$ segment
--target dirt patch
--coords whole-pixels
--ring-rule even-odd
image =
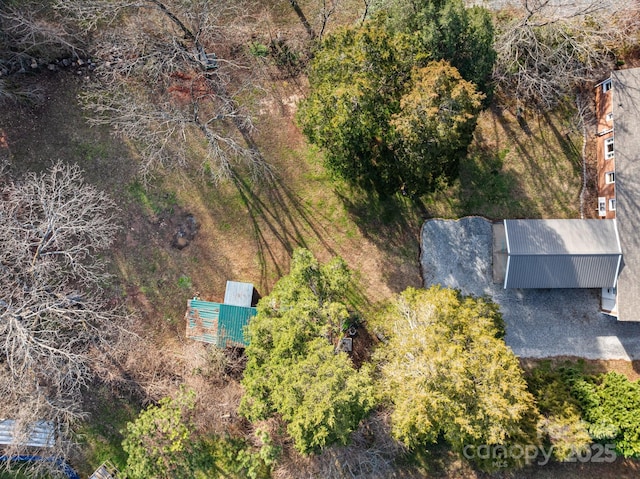
[[[146,316],[150,315],[154,312],[154,308],[144,292],[137,286],[133,285],[129,285],[127,288],[127,296],[129,300],[129,304],[134,307],[135,310],[142,312],[142,314]]]
[[[355,367],[359,369],[364,363],[369,361],[372,353],[375,342],[368,330],[364,326],[360,326],[355,329],[354,335],[352,337],[353,341],[352,343],[353,347],[350,355],[353,361]]]
[[[18,173],[28,171],[41,171],[58,160],[78,164],[84,171],[88,181],[111,193],[116,197],[121,196],[135,173],[136,165],[126,144],[112,136],[107,128],[88,126],[84,113],[78,104],[77,96],[84,82],[83,78],[66,71],[42,74],[38,79],[43,92],[43,102],[33,105],[16,105],[10,108],[0,109],[0,122],[3,126],[5,149],[9,149],[12,166]]]

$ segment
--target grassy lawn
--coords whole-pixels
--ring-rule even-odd
[[[77,439],[82,446],[84,457],[77,470],[81,477],[88,477],[102,462],[109,461],[122,471],[126,463],[126,454],[121,446],[127,423],[134,420],[137,416],[140,410],[139,406],[123,398],[115,396],[112,392],[103,386],[95,386],[87,395],[88,411],[90,415],[89,420],[78,430]]]
[[[509,111],[495,106],[481,113],[468,156],[460,163],[460,177],[447,191],[438,193],[427,198],[426,207],[432,215],[438,217],[455,218],[470,215],[480,215],[491,219],[514,218],[578,218],[580,189],[582,184],[580,150],[582,142],[581,134],[573,125],[573,111],[569,106],[544,115],[529,112],[519,119]]]

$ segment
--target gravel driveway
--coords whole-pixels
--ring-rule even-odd
[[[494,284],[492,280],[492,224],[482,217],[468,217],[457,220],[428,220],[423,224],[421,262],[425,287],[436,284],[459,289],[463,294],[488,295],[499,304],[506,324],[506,342],[518,356],[536,358],[559,356],[573,356],[589,359],[640,359],[640,323],[621,322],[599,312],[600,290],[559,289],[533,290],[504,290],[501,284]]]

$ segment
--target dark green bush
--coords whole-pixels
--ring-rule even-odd
[[[610,441],[615,441],[617,451],[625,457],[640,457],[640,381],[631,382],[622,374],[611,372],[606,374],[588,377],[575,381],[572,387],[572,393],[579,402],[582,409],[584,418],[589,422],[589,431],[593,439],[601,442]]]
[[[583,378],[582,368],[581,364],[553,368],[549,361],[543,362],[530,373],[527,379],[528,385],[536,400],[541,416],[538,426],[539,431],[543,436],[547,445],[554,447],[553,452],[554,457],[561,461],[567,459],[577,452],[585,451],[591,443],[591,437],[588,430],[588,425],[582,418],[582,412],[579,401],[572,394],[572,384],[577,380]]]

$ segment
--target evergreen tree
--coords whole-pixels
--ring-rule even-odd
[[[326,38],[313,60],[309,76],[311,90],[307,99],[301,103],[297,118],[308,140],[325,150],[327,169],[349,182],[387,194],[400,190],[414,194],[429,192],[457,177],[459,162],[466,152],[484,96],[476,91],[475,81],[485,90],[494,60],[492,23],[484,9],[466,9],[460,0],[442,0],[434,2],[424,2],[409,15],[400,15],[400,2],[395,2],[362,26],[343,29]]]
[[[399,112],[393,116],[390,123],[396,135],[394,150],[398,159],[396,163],[398,177],[402,179],[405,190],[412,191],[419,191],[424,188],[433,189],[439,184],[457,176],[458,160],[465,156],[468,144],[470,143],[483,96],[477,92],[473,84],[463,80],[459,72],[445,61],[429,63],[426,68],[414,69],[411,80],[412,87],[401,99]]]
[[[267,418],[277,413],[287,422],[287,430],[298,450],[303,453],[314,452],[331,443],[346,444],[349,435],[374,404],[370,376],[366,370],[356,371],[346,353],[336,352],[333,343],[349,315],[345,300],[350,280],[349,269],[340,258],[321,266],[308,250],[296,250],[293,257],[290,274],[279,281],[271,294],[260,301],[257,314],[248,326],[249,345],[246,350],[248,361],[242,382],[245,390],[240,409],[241,414],[253,421]]]

